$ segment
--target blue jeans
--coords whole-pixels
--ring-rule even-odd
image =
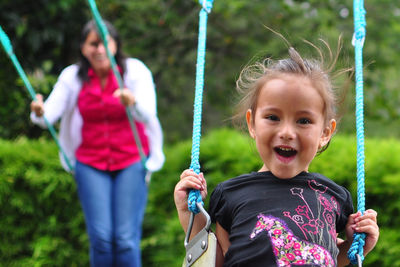
[[[116,171],[102,171],[91,167],[77,161],[75,169],[75,177],[77,184],[77,188],[83,211],[90,242],[90,258],[91,266],[124,266],[141,267],[140,243],[142,228],[142,224],[147,198],[147,187],[145,181],[145,170],[141,162],[135,163],[122,170]]]

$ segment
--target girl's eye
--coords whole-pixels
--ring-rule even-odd
[[[302,118],[298,120],[298,123],[301,124],[310,124],[311,122],[311,120],[306,118]]]
[[[279,121],[279,117],[275,115],[269,115],[265,117],[267,118],[266,119],[274,121]]]

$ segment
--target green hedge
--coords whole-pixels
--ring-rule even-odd
[[[87,238],[83,218],[77,198],[76,188],[72,177],[63,170],[59,163],[57,149],[53,142],[43,140],[31,141],[22,138],[13,142],[0,140],[0,208],[1,212],[0,223],[0,266],[87,266]]]
[[[0,229],[0,266],[88,266],[88,240],[86,235],[82,212],[77,197],[75,184],[72,176],[64,172],[59,164],[56,145],[51,141],[42,140],[33,141],[22,138],[12,142],[0,140]],[[183,260],[184,250],[183,244],[184,234],[179,225],[173,201],[173,190],[181,172],[190,165],[191,142],[189,140],[166,148],[167,161],[163,169],[153,175],[149,190],[149,200],[145,217],[142,243],[143,255],[143,266],[180,266]],[[398,167],[400,160],[400,142],[396,140],[368,139],[366,143],[366,186],[367,208],[372,208],[378,211],[381,230],[381,237],[375,250],[367,256],[364,266],[400,266],[400,259],[396,256],[400,250],[400,234],[397,230],[400,223],[400,202],[398,195],[400,188],[400,171]],[[220,129],[205,135],[201,144],[201,169],[205,174],[210,191],[221,181],[245,172],[256,170],[260,167],[260,162],[252,141],[245,135],[232,130]],[[320,172],[349,188],[356,201],[356,137],[339,135],[334,137],[330,148],[313,162],[310,171]]]

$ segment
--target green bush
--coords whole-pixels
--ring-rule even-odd
[[[21,138],[15,141],[0,141],[0,208],[2,216],[0,218],[0,266],[88,266],[88,243],[83,217],[77,195],[73,177],[62,170],[59,164],[56,145],[52,142],[44,140],[33,141]],[[188,141],[164,148],[167,158],[163,169],[153,175],[149,190],[149,198],[143,228],[142,252],[143,256],[143,266],[180,266],[185,253],[183,244],[184,234],[179,224],[173,201],[173,190],[182,170],[190,166],[191,142]],[[400,248],[400,233],[398,232],[400,204],[397,194],[400,188],[400,172],[397,167],[400,158],[400,142],[395,140],[367,139],[366,144],[366,198],[367,208],[372,208],[378,211],[381,230],[381,237],[374,251],[367,256],[364,266],[400,266],[400,261],[396,255]],[[218,182],[243,173],[259,169],[261,164],[251,139],[237,131],[221,129],[205,134],[201,144],[201,170],[205,173],[210,193]],[[339,135],[334,137],[328,150],[315,159],[309,171],[320,172],[350,189],[356,203],[356,137]]]
[[[88,249],[88,244],[83,217],[80,208],[73,178],[62,169],[59,163],[55,144],[44,140],[31,141],[22,138],[13,142],[0,140],[0,207],[2,216],[0,218],[0,234],[2,242],[0,242],[0,266],[83,266],[88,265],[87,253]]]

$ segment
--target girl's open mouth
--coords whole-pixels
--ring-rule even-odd
[[[295,149],[288,147],[275,147],[274,150],[278,156],[278,160],[279,159],[284,162],[287,163],[289,162],[296,156],[297,152]]]

